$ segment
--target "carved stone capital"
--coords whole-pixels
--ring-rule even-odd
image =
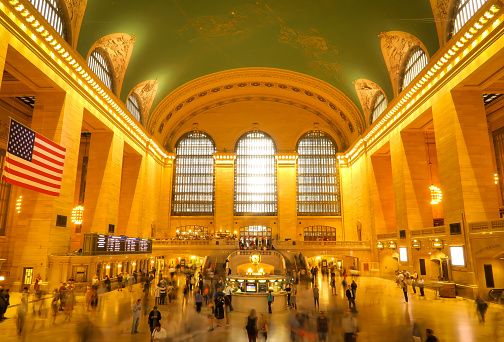
[[[158,89],[158,79],[155,80],[148,80],[141,83],[136,86],[132,89],[131,93],[135,93],[141,101],[142,111],[142,115],[141,120],[145,127],[149,117],[150,110],[152,106],[154,99]]]

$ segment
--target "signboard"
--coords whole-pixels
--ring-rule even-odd
[[[112,236],[92,233],[90,234],[85,234],[83,250],[83,255],[117,254],[144,253],[152,253],[152,241],[148,239],[143,239],[120,236]]]

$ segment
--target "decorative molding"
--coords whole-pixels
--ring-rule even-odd
[[[227,104],[248,101],[267,101],[289,105],[303,109],[317,116],[326,122],[331,127],[338,137],[337,142],[339,144],[337,147],[340,152],[347,149],[349,145],[349,140],[345,133],[348,129],[345,130],[345,126],[342,127],[339,123],[341,120],[336,121],[330,116],[325,113],[319,111],[312,107],[305,104],[288,99],[275,97],[257,96],[244,96],[242,97],[234,97],[225,99],[212,103],[206,103],[202,106],[190,112],[190,114],[184,116],[174,123],[164,139],[163,144],[166,150],[170,150],[178,131],[190,120],[199,115],[207,111]],[[161,123],[157,133],[162,133],[164,127],[164,123]],[[342,120],[347,120],[346,116],[341,112],[339,112]],[[351,125],[351,122],[345,121],[345,125]],[[169,120],[168,115],[166,121]]]
[[[88,0],[64,0],[67,10],[70,21],[69,25],[71,32],[71,40],[70,45],[71,43],[72,48],[76,49],[77,47],[79,35]]]
[[[168,134],[163,131],[175,117],[194,116],[196,108],[199,104],[209,103],[209,97],[218,102],[217,97],[229,99],[229,96],[247,97],[247,94],[258,97],[262,94],[267,98],[273,96],[278,98],[279,92],[283,93],[282,99],[291,99],[291,103],[302,98],[304,103],[311,105],[312,109],[326,107],[327,111],[326,120],[334,126],[339,126],[339,135],[345,138],[340,141],[340,150],[363,132],[366,123],[361,113],[352,101],[340,91],[331,85],[313,77],[290,71],[268,68],[243,68],[220,72],[202,77],[187,83],[166,96],[155,109],[150,117],[147,129],[153,134]],[[171,130],[175,124],[170,124]],[[165,147],[167,139],[163,140]]]
[[[448,19],[449,8],[451,3],[456,1],[450,0],[429,0],[432,8],[440,45],[442,47],[446,43],[446,39],[447,27],[451,25]]]
[[[118,96],[120,94],[124,78],[136,38],[134,34],[130,35],[123,33],[114,33],[101,38],[92,46],[88,53],[87,59],[93,50],[97,48],[100,48],[107,52],[114,69],[115,79],[115,92]]]
[[[368,127],[371,123],[371,114],[372,110],[371,106],[373,105],[372,101],[378,92],[382,92],[386,96],[384,91],[375,83],[366,79],[359,79],[353,82],[366,120]]]
[[[399,78],[402,66],[409,50],[413,47],[417,46],[421,47],[429,59],[428,51],[425,46],[418,38],[408,33],[400,31],[391,31],[389,32],[383,32],[378,35],[381,39],[381,47],[385,62],[389,73],[393,88],[394,93],[394,97],[398,95],[399,91]]]
[[[141,114],[142,115],[141,119],[144,126],[147,122],[152,105],[156,94],[158,89],[158,79],[155,80],[148,80],[141,83],[134,87],[128,96],[134,93],[138,96],[141,102],[142,109]]]

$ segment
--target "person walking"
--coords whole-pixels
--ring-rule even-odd
[[[127,281],[128,287],[130,292],[132,292],[132,287],[135,281],[135,279],[133,275],[131,274],[130,273],[127,277]]]
[[[411,283],[414,294],[416,294],[416,288],[418,285],[418,275],[416,271],[413,271],[413,274],[411,275],[412,283]]]
[[[264,342],[266,342],[268,337],[268,332],[269,328],[268,327],[268,323],[263,314],[260,314],[258,320],[257,324],[258,330],[258,337],[261,336]]]
[[[169,303],[170,304],[171,304],[173,296],[174,288],[174,287],[171,282],[170,282],[167,288],[167,292]]]
[[[346,291],[346,295],[349,302],[349,310],[351,310],[353,304],[353,310],[356,312],[355,295],[354,291],[352,290],[351,285],[348,285],[348,287]]]
[[[123,278],[124,278],[122,273],[120,273],[117,277],[118,291],[122,291],[123,285]]]
[[[196,312],[199,313],[201,312],[201,308],[203,303],[203,297],[200,290],[198,289],[196,294],[195,297]]]
[[[336,284],[335,275],[332,275],[331,278],[330,283],[332,295],[337,295],[336,286]]]
[[[154,288],[155,300],[155,305],[160,305],[161,303],[161,287],[159,282],[156,286],[155,290]],[[154,326],[153,327],[154,329]]]
[[[18,313],[17,322],[17,333],[20,337],[23,331],[23,330],[27,312],[28,312],[28,298],[29,294],[28,291],[28,287],[24,287],[23,290],[21,298],[21,302],[18,308],[17,315]]]
[[[435,335],[434,337],[434,333],[432,329],[426,329],[426,334],[427,338],[425,342],[439,342],[438,338]]]
[[[267,294],[268,308],[268,313],[271,314],[272,312],[271,306],[274,301],[274,297],[272,293],[273,292],[270,288],[268,295]]]
[[[313,288],[314,304],[315,308],[316,307],[318,306],[320,309],[319,300],[319,289],[316,283]]]
[[[488,305],[479,295],[476,300],[475,300],[477,312],[480,324],[485,322],[485,315],[488,308]]]
[[[257,324],[258,318],[256,314],[256,310],[252,309],[247,319],[246,329],[248,337],[249,342],[256,342],[257,340],[258,330],[258,326]]]
[[[134,306],[132,308],[133,316],[133,320],[131,334],[138,333],[138,328],[140,320],[142,307],[141,303],[141,299],[137,299],[136,303],[132,305]]]
[[[356,280],[352,280],[352,281],[351,285],[350,285],[354,293],[354,295],[356,295],[357,285],[355,281]]]
[[[421,278],[418,281],[418,285],[420,292],[420,296],[425,296],[424,291],[424,281],[423,277],[419,277]]]
[[[189,287],[186,283],[186,285],[184,285],[183,291],[183,295],[182,306],[187,305],[189,296]]]
[[[215,312],[216,326],[218,327],[222,327],[221,323],[220,325],[221,320],[225,318],[225,300],[223,295],[218,295],[215,299],[214,301],[215,305]]]
[[[327,338],[329,330],[329,323],[328,319],[325,315],[321,310],[317,319],[317,331],[318,337],[320,342],[327,342]]]
[[[225,289],[225,296],[228,298],[229,302],[229,307],[231,311],[233,311],[232,302],[232,298],[233,290],[229,283],[228,283]]]
[[[111,281],[108,275],[107,275],[104,281],[104,283],[106,286],[107,292],[110,292],[111,290]]]
[[[290,301],[291,309],[297,309],[297,290],[295,286],[293,286],[290,293]]]
[[[154,306],[152,311],[149,313],[148,322],[151,334],[152,334],[156,326],[161,320],[161,313],[157,310],[157,306]]]
[[[353,316],[352,317],[352,313],[350,309],[346,309],[344,317],[341,320],[342,329],[344,340],[344,342],[356,342],[357,340],[357,334],[359,331],[357,319]]]
[[[405,300],[405,303],[409,303],[408,302],[407,285],[405,280],[403,280],[401,285],[403,292]]]

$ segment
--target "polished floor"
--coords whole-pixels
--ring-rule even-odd
[[[359,323],[360,331],[357,341],[382,342],[398,341],[412,341],[413,326],[417,325],[424,332],[426,327],[433,329],[440,342],[456,341],[461,342],[471,342],[478,341],[493,342],[504,341],[504,308],[497,305],[490,305],[486,323],[479,323],[476,315],[474,301],[462,299],[436,299],[434,292],[427,290],[425,298],[409,293],[410,301],[406,304],[401,290],[391,281],[375,278],[364,278],[357,278],[357,316]],[[16,331],[16,307],[10,308],[7,313],[8,319],[0,323],[0,341],[17,341],[21,340],[42,342],[77,341],[150,341],[146,315],[142,317],[139,329],[140,334],[131,335],[131,306],[134,300],[143,296],[138,284],[133,292],[123,291],[115,291],[101,295],[99,310],[91,315],[84,309],[83,297],[77,297],[78,302],[71,321],[65,321],[64,313],[60,312],[55,325],[50,322],[51,316],[29,314],[26,319],[23,333],[18,337]],[[230,313],[230,325],[207,331],[209,324],[205,314],[197,315],[191,302],[183,308],[180,299],[161,308],[163,326],[177,330],[176,338],[171,341],[228,341],[239,342],[248,340],[244,328],[247,314],[235,312]],[[332,332],[328,341],[343,341],[340,329],[340,319],[348,302],[342,298],[342,289],[340,285],[337,297],[331,295],[327,277],[319,277],[317,281],[321,290],[320,310],[327,311]],[[268,341],[289,341],[289,331],[286,324],[292,312],[287,311],[280,314],[266,315],[270,326]],[[318,313],[314,307],[311,285],[298,285],[298,310],[309,315],[309,325],[313,327]],[[149,312],[153,304],[152,295],[147,307]],[[421,341],[425,341],[425,334]]]

